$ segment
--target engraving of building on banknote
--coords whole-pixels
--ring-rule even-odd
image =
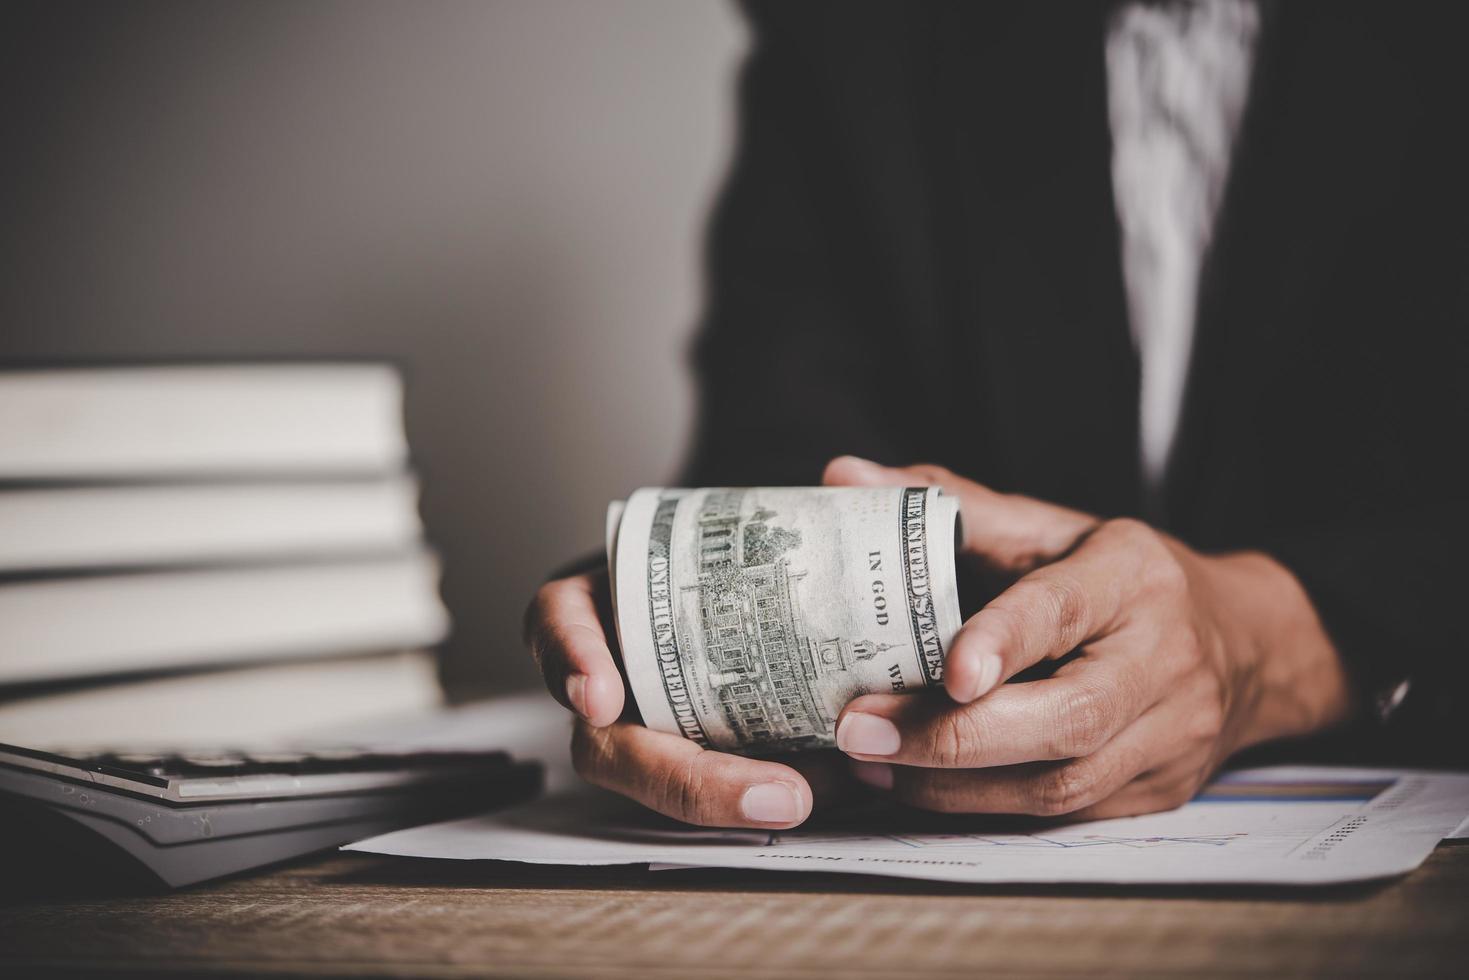
[[[828,742],[834,721],[819,694],[822,684],[892,646],[861,639],[810,636],[800,605],[800,588],[806,572],[793,569],[789,554],[800,550],[801,535],[777,523],[778,514],[762,507],[743,513],[747,489],[710,491],[698,515],[699,578],[683,590],[696,592],[710,689],[716,694],[722,716],[741,744],[759,744],[766,750],[795,749]]]

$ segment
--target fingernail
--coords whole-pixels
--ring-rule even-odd
[[[892,789],[894,782],[894,772],[891,764],[851,760],[849,764],[853,775],[861,782],[873,788],[884,791],[888,791]]]
[[[881,476],[885,468],[880,465],[867,459],[851,455],[846,455],[838,458],[838,461],[860,478],[875,478]]]
[[[953,682],[946,685],[952,698],[959,703],[969,703],[992,689],[998,680],[1002,669],[1002,662],[998,654],[991,650],[969,651],[968,658],[972,666],[969,671],[963,671],[952,674]],[[975,645],[987,642],[983,640],[975,640]]]
[[[568,700],[576,713],[584,718],[589,717],[586,702],[587,675],[576,673],[569,676],[566,681],[566,692]]]
[[[801,802],[795,790],[785,783],[770,782],[753,785],[746,790],[741,800],[741,810],[744,817],[752,822],[778,824],[793,823],[800,818]]]
[[[973,697],[977,698],[990,691],[999,680],[1003,664],[998,654],[991,652],[985,652],[979,656],[977,666],[977,680]]]
[[[862,755],[888,756],[897,753],[901,744],[901,734],[892,722],[880,716],[858,712],[853,712],[844,716],[839,723],[836,734],[837,745],[842,751]]]

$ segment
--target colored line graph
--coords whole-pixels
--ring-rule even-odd
[[[1225,775],[1209,784],[1194,800],[1200,803],[1234,803],[1257,802],[1269,803],[1354,802],[1367,803],[1393,786],[1396,779],[1284,781]]]
[[[1189,846],[1222,847],[1235,840],[1249,835],[1243,833],[1190,836],[1121,836],[1088,834],[1075,837],[1062,837],[1039,835],[1015,835],[993,836],[956,834],[944,835],[894,836],[890,839],[914,848],[987,846],[1001,848],[1069,849],[1116,846],[1138,849],[1177,845]]]
[[[1244,833],[1181,836],[1169,835],[1128,836],[1089,834],[1068,837],[1056,835],[1029,834],[986,835],[982,834],[885,834],[859,836],[820,835],[796,832],[771,834],[770,846],[785,847],[859,849],[897,845],[911,849],[986,847],[1010,849],[1070,849],[1120,846],[1133,849],[1153,848],[1163,846],[1222,847],[1234,840],[1248,836]]]

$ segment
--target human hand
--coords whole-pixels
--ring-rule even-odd
[[[959,498],[964,527],[963,555],[1015,582],[962,626],[945,660],[944,684],[949,696],[874,694],[853,699],[838,719],[837,740],[858,779],[896,799],[932,810],[1101,818],[1167,809],[1189,800],[1220,763],[1241,748],[1271,739],[1316,731],[1346,719],[1352,701],[1341,662],[1302,587],[1289,571],[1262,552],[1203,555],[1136,520],[1104,520],[1032,499],[997,493],[932,465],[894,469],[845,456],[829,463],[823,481],[830,485],[938,485]],[[1049,678],[1004,685],[1025,668],[1073,653]]]
[[[665,815],[693,824],[727,827],[788,828],[802,823],[812,811],[814,794],[844,781],[840,757],[833,753],[807,754],[788,765],[705,749],[679,735],[650,730],[623,712],[628,705],[621,674],[609,644],[611,616],[606,572],[562,578],[542,586],[525,614],[525,638],[553,696],[578,715],[572,743],[573,760],[579,774],[590,783],[621,793]]]

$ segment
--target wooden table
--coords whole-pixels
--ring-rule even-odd
[[[1386,883],[1325,890],[1147,890],[1104,888],[984,888],[846,876],[714,871],[652,873],[641,869],[567,869],[473,862],[434,862],[361,855],[330,855],[277,870],[160,896],[9,897],[0,904],[0,976],[214,974],[660,978],[966,976],[984,973],[1031,975],[1456,975],[1469,975],[1469,845],[1444,845],[1411,877]]]

